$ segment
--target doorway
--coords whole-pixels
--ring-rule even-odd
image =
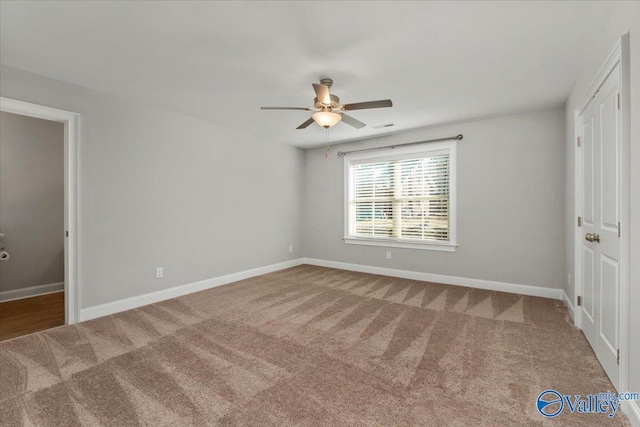
[[[76,149],[78,145],[79,116],[75,113],[1,97],[0,104],[3,130],[2,163],[3,191],[0,209],[2,227],[0,241],[5,253],[0,255],[0,304],[4,331],[0,331],[0,340],[31,332],[62,324],[72,324],[78,322],[77,249],[77,194]],[[20,132],[26,137],[20,142]],[[35,317],[30,317],[31,312],[37,313]]]
[[[2,111],[0,115],[0,341],[64,324],[64,124]]]
[[[584,334],[612,383],[618,390],[625,389],[627,366],[626,351],[629,330],[628,305],[628,230],[623,230],[628,223],[628,174],[629,170],[628,113],[628,56],[622,54],[628,51],[628,37],[623,37],[607,60],[576,114],[576,212],[578,216],[576,224],[575,258],[576,296],[576,324]]]

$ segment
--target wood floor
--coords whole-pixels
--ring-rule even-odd
[[[31,333],[59,326],[64,325],[65,321],[64,306],[64,291],[36,297],[34,297],[0,303],[0,341],[6,340]]]

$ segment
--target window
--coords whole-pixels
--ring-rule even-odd
[[[345,204],[345,243],[448,251],[455,251],[456,245],[455,214],[455,164],[456,146],[454,141],[449,143],[429,144],[363,153],[352,153],[345,156],[346,199]]]

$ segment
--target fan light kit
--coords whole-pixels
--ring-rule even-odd
[[[333,84],[333,80],[328,78],[320,80],[320,84],[312,84],[316,95],[313,108],[297,107],[260,107],[264,110],[293,110],[314,111],[313,116],[296,128],[303,129],[307,127],[315,121],[319,125],[327,129],[335,126],[338,122],[342,121],[347,124],[358,129],[365,127],[364,123],[344,113],[346,111],[389,107],[393,106],[392,101],[388,99],[384,100],[364,102],[349,104],[341,104],[338,97],[329,93],[329,90]]]
[[[312,115],[312,119],[319,125],[325,128],[329,128],[335,126],[338,122],[342,120],[342,116],[339,114],[331,112],[326,112],[317,112]]]

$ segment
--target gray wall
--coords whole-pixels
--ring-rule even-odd
[[[340,145],[325,158],[325,147],[305,152],[305,189],[304,252],[307,257],[446,275],[555,288],[562,288],[564,273],[564,115],[562,108],[549,111],[504,117],[406,133]],[[464,139],[458,143],[458,194],[457,198],[458,246],[457,253],[351,245],[343,243],[343,158],[336,155],[337,151],[410,142],[459,134],[464,134]],[[393,252],[391,261],[384,258],[387,250]]]
[[[640,2],[620,2],[611,16],[605,29],[596,45],[590,47],[592,55],[585,64],[566,104],[566,225],[566,244],[567,273],[573,276],[575,255],[574,244],[576,213],[574,207],[575,187],[575,138],[574,115],[577,105],[592,83],[602,65],[620,37],[629,31],[631,56],[630,139],[631,150],[630,161],[630,192],[631,196],[630,205],[631,216],[630,223],[622,226],[623,231],[630,234],[630,298],[621,302],[629,304],[631,333],[629,337],[629,367],[628,390],[640,390],[640,334],[636,331],[640,321],[640,166]],[[575,300],[574,282],[572,276],[572,281],[564,288],[571,300]]]
[[[0,117],[0,231],[6,235],[1,244],[12,254],[9,260],[0,263],[0,292],[64,281],[64,125],[60,123],[1,112]]]
[[[80,232],[79,253],[81,309],[92,306],[300,257],[299,204],[302,195],[303,155],[301,150],[279,143],[262,140],[242,132],[5,66],[0,71],[0,91],[2,96],[81,113],[79,221]],[[155,266],[165,268],[164,279],[155,279]],[[294,253],[289,253],[289,244],[294,245]]]

